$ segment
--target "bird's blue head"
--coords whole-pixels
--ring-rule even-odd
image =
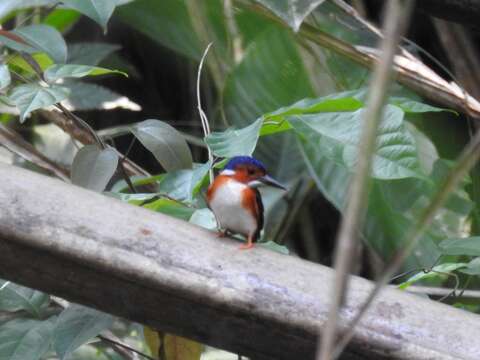
[[[284,186],[267,174],[266,169],[262,162],[250,156],[237,156],[230,159],[221,173],[223,175],[229,176],[240,182],[242,182],[253,188],[264,186],[271,186],[287,190]]]

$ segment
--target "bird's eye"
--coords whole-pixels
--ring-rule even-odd
[[[251,176],[255,174],[255,170],[251,168],[249,168],[248,170],[247,168],[248,174],[249,175]]]

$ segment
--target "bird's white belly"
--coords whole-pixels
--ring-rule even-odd
[[[220,227],[246,236],[253,234],[257,227],[257,222],[253,215],[242,206],[242,191],[248,187],[240,182],[232,181],[228,181],[228,182],[216,190],[212,199],[210,202],[210,206],[215,215]]]

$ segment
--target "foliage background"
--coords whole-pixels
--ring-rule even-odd
[[[7,69],[0,78],[0,120],[4,126],[16,132],[56,164],[72,172],[72,182],[117,198],[211,228],[216,226],[204,203],[208,167],[207,144],[218,158],[252,153],[266,164],[271,174],[289,186],[287,195],[266,189],[263,193],[267,209],[263,246],[330,266],[336,230],[355,156],[369,71],[350,60],[305,39],[297,30],[302,21],[352,45],[374,47],[379,37],[330,1],[299,1],[306,7],[289,12],[287,1],[162,0],[104,1],[112,7],[94,12],[87,5],[98,1],[64,1],[65,5],[53,8],[55,1],[4,1],[0,7],[0,22],[4,30],[14,30],[19,36],[38,36],[40,24],[51,26],[63,35],[68,48],[63,50],[57,37],[30,51],[2,33],[2,69]],[[355,268],[357,273],[374,279],[402,243],[406,229],[410,228],[470,137],[468,118],[435,104],[430,104],[404,86],[394,84],[380,131],[366,222],[363,233],[362,260]],[[146,353],[141,327],[74,304],[65,309],[48,295],[7,282],[0,283],[0,359],[67,358],[120,358],[118,352],[104,342],[83,345],[102,331],[110,328],[119,338]],[[479,248],[476,242],[478,182],[473,176],[463,182],[403,267],[414,276],[400,286],[404,289],[413,284],[477,288]],[[60,100],[94,129],[106,146],[82,145],[50,122],[50,106]],[[424,36],[434,28],[424,13],[416,12],[408,36],[448,66],[446,55],[435,36]],[[213,45],[207,58],[201,86],[202,102],[213,132],[205,141],[197,110],[196,83],[198,63],[206,46],[212,41]],[[122,158],[106,145],[110,144],[156,177],[131,176],[138,193],[131,195],[118,164]],[[48,111],[29,111],[45,84],[21,50],[32,55],[55,93],[37,107]],[[478,312],[477,300],[450,297],[447,302]],[[8,162],[42,171],[36,164],[5,152]],[[369,19],[378,21],[381,13],[379,3],[367,1]],[[418,47],[408,48],[448,78]],[[63,62],[90,67],[74,68],[47,69],[54,63],[61,67]],[[276,14],[266,16],[261,4]],[[7,339],[16,339],[14,347],[7,345]],[[38,26],[28,34],[27,26]],[[309,5],[318,5],[311,14]]]

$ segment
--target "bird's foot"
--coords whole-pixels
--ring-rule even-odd
[[[223,238],[228,236],[228,230],[218,230],[216,235],[217,235],[218,238]]]
[[[250,239],[249,239],[246,244],[241,245],[239,248],[241,250],[245,250],[250,249],[254,247],[254,244],[252,240]]]

